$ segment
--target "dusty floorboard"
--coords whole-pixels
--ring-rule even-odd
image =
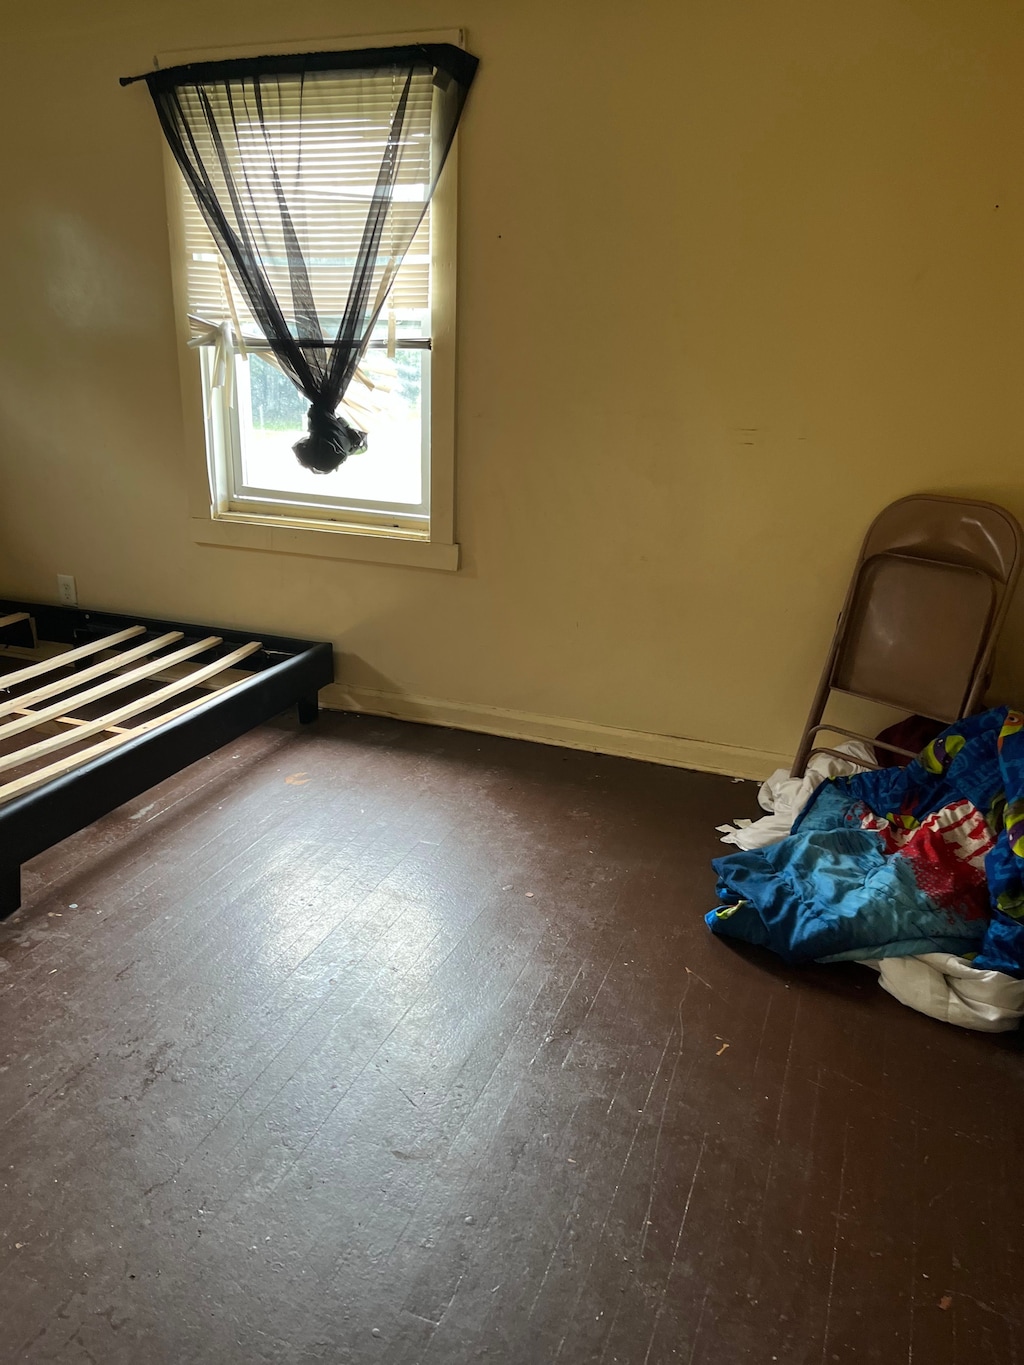
[[[27,865],[24,910],[0,928],[0,1161],[0,1358],[13,1361],[231,1365],[244,1362],[561,1362],[826,1365],[830,1362],[1014,1365],[1021,1357],[1024,1182],[1020,1179],[1022,1050],[1018,1041],[965,1034],[903,1010],[859,967],[798,970],[711,939],[699,916],[713,902],[714,825],[752,807],[752,786],[627,761],[370,719],[330,716],[303,733],[283,722],[250,735]]]

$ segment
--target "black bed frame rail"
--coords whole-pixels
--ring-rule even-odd
[[[189,624],[1,599],[0,615],[25,611],[35,620],[38,638],[71,645],[137,624],[162,633],[172,629],[194,638],[214,633],[222,637],[226,646],[260,639],[264,648],[246,659],[240,671],[251,671],[253,676],[179,717],[119,745],[110,752],[0,806],[0,919],[20,906],[20,864],[295,704],[302,724],[313,722],[318,712],[318,690],[333,681],[333,652],[330,644]]]

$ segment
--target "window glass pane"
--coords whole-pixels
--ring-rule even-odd
[[[398,344],[392,361],[383,347],[370,347],[363,363],[373,388],[354,383],[348,396],[357,407],[341,408],[346,417],[368,433],[368,451],[350,456],[336,472],[321,476],[300,466],[291,448],[306,432],[307,401],[275,366],[253,351],[239,366],[240,395],[238,405],[242,483],[236,494],[244,496],[246,490],[314,496],[345,504],[352,500],[418,508],[424,501],[424,441],[427,435],[423,407],[428,350],[401,347],[401,339],[424,334],[423,319],[404,317],[396,329]],[[384,321],[375,334],[386,340],[388,326]]]

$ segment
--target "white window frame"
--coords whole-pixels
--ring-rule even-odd
[[[180,199],[181,174],[168,148],[164,158],[185,435],[189,459],[188,483],[191,536],[200,545],[453,570],[459,568],[459,547],[454,538],[456,242],[458,166],[458,140],[456,136],[431,201],[431,337],[423,399],[424,419],[429,428],[429,473],[426,517],[367,507],[347,512],[335,506],[318,515],[316,502],[290,493],[279,500],[228,496],[227,468],[239,458],[233,433],[234,422],[223,413],[223,390],[211,389],[209,403],[203,378],[205,348],[190,347],[186,300],[186,266]],[[465,43],[462,30],[310,39],[283,44],[259,44],[226,50],[160,54],[156,63],[162,67],[203,60],[321,50],[342,50],[425,42]]]
[[[335,527],[368,526],[394,530],[428,531],[430,522],[431,386],[431,343],[410,345],[398,339],[396,350],[413,350],[421,359],[421,502],[415,507],[375,500],[353,499],[347,502],[337,496],[251,486],[245,483],[242,431],[251,428],[251,394],[246,369],[253,361],[236,353],[233,358],[234,368],[233,405],[225,404],[223,388],[214,387],[215,347],[198,346],[204,394],[207,447],[210,458],[212,504],[219,512],[277,516],[292,519],[302,517],[314,522],[331,522]]]

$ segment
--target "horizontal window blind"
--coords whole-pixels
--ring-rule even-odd
[[[262,237],[253,244],[278,299],[291,300],[284,226],[276,210],[278,182],[287,198],[302,255],[307,263],[315,309],[326,328],[339,322],[348,294],[377,174],[388,139],[394,106],[393,73],[384,71],[367,82],[365,71],[359,80],[346,79],[344,73],[284,77],[262,90],[263,129],[256,119],[239,140],[238,164],[229,167],[258,205]],[[415,74],[411,83],[390,222],[383,240],[370,296],[375,297],[389,274],[388,233],[403,243],[420,214],[424,216],[387,297],[396,310],[429,308],[430,225],[424,203],[431,177],[431,73]],[[187,306],[193,335],[203,335],[211,326],[235,318],[246,335],[259,336],[259,328],[226,265],[200,211],[182,177],[180,191],[187,273]],[[199,87],[208,99],[224,98],[215,87]],[[214,170],[212,180],[219,195],[223,189]],[[248,86],[238,98],[252,99]]]

